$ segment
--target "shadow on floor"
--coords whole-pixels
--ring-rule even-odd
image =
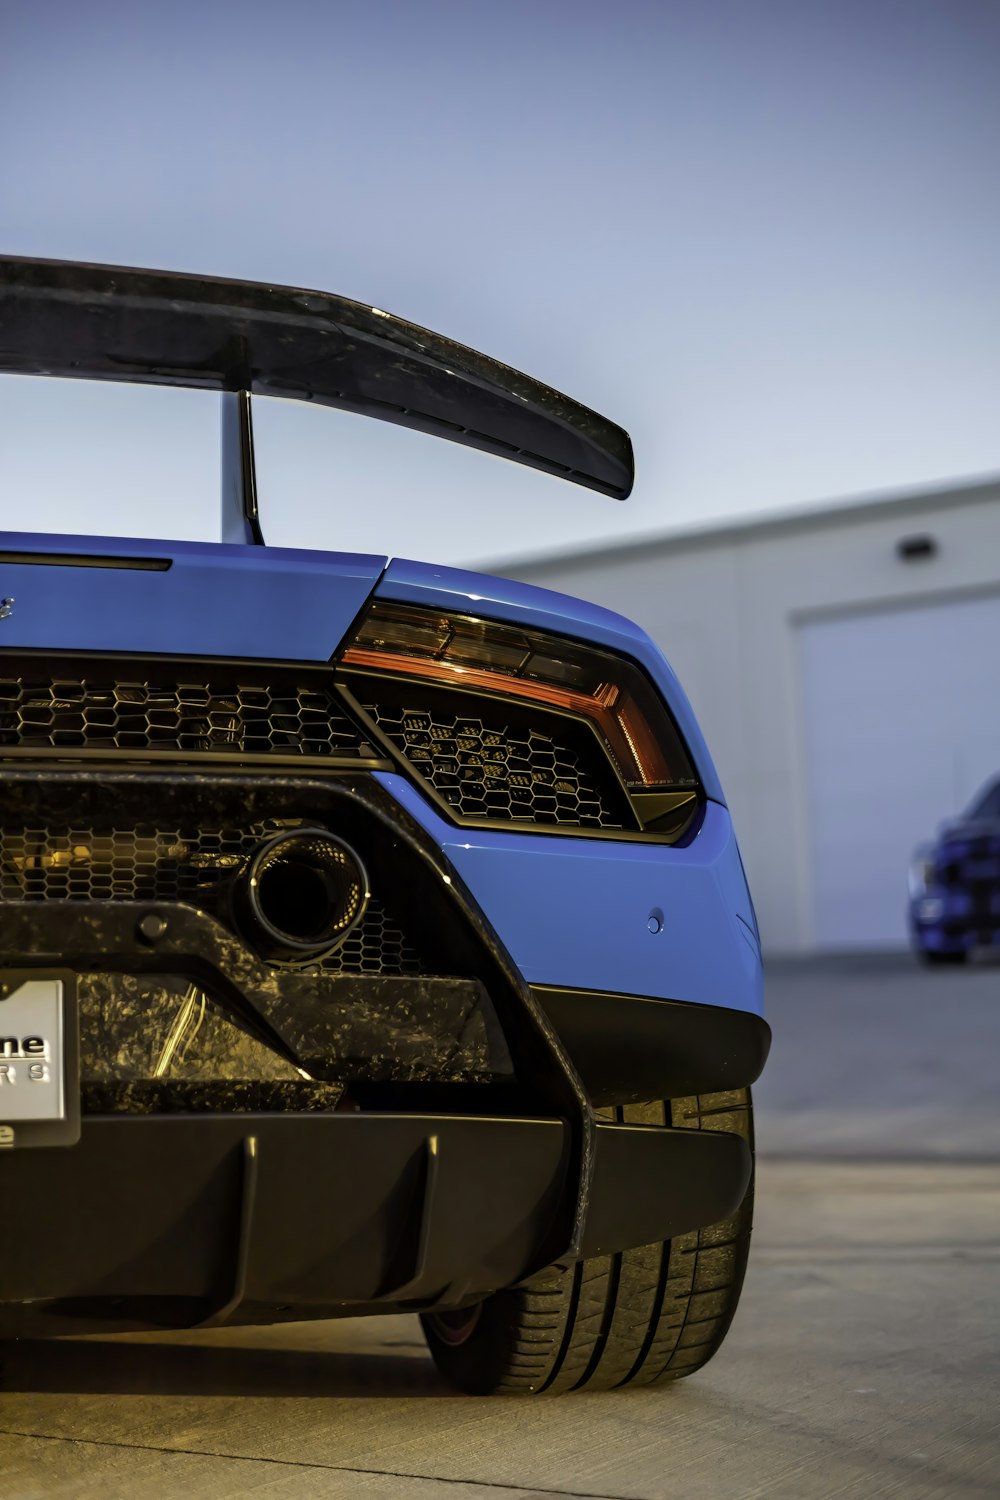
[[[87,1341],[23,1340],[0,1344],[0,1392],[83,1394],[190,1396],[212,1395],[297,1398],[366,1397],[382,1398],[455,1396],[456,1392],[439,1377],[429,1355],[405,1357],[364,1352],[303,1350],[158,1343],[129,1344],[96,1339]]]

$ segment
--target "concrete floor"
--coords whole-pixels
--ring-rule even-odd
[[[435,1376],[413,1319],[15,1346],[0,1399],[0,1497],[126,1497],[349,1496],[423,1500],[550,1496],[677,1500],[997,1496],[1000,1492],[1000,1092],[1000,966],[979,966],[967,973],[922,973],[903,959],[774,968],[769,1008],[778,1040],[758,1096],[761,1144],[758,1228],[741,1310],[720,1356],[700,1375],[662,1390],[535,1400],[481,1400],[453,1395]]]
[[[928,970],[917,965],[907,954],[774,964],[769,967],[766,1005],[774,1039],[767,1067],[755,1091],[758,1119],[758,1147],[768,1154],[931,1160],[987,1159],[1000,1162],[1000,951],[985,955],[962,970]]]

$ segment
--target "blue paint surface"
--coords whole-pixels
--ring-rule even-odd
[[[609,648],[632,658],[647,672],[672,712],[708,796],[721,803],[725,801],[718,775],[686,694],[661,650],[642,629],[626,618],[594,604],[536,586],[467,571],[394,558],[380,581],[376,597],[471,614],[547,630]]]
[[[416,563],[393,562],[383,574],[384,558],[226,545],[0,533],[0,551],[171,559],[170,569],[157,571],[0,562],[0,596],[14,596],[14,613],[3,621],[0,645],[6,648],[68,649],[323,662],[332,656],[377,584],[377,596],[529,625],[581,639],[629,656],[647,671],[677,719],[709,796],[702,824],[688,847],[461,829],[444,820],[405,776],[381,774],[378,779],[439,843],[475,896],[529,982],[622,992],[762,1011],[761,965],[754,916],[730,819],[708,752],[684,693],[660,651],[635,624],[597,606],[525,584]]]
[[[328,661],[359,612],[386,564],[383,557],[208,543],[0,533],[0,551],[172,559],[167,572],[0,562],[0,596],[14,596],[13,614],[1,624],[0,647],[65,649],[316,661]]]
[[[720,803],[708,802],[701,828],[689,847],[461,829],[445,821],[406,778],[379,772],[376,777],[441,846],[495,928],[525,978],[532,983],[605,990],[724,1006],[762,1014],[763,994],[760,954],[753,933],[752,911],[729,813]],[[651,933],[649,919],[654,911],[663,912],[662,930]]]

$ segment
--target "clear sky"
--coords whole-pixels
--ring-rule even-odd
[[[255,409],[264,533],[272,543],[381,551],[451,562],[503,558],[1000,469],[1000,4],[995,0],[564,0],[245,0],[241,4],[202,0],[0,0],[0,245],[14,253],[155,266],[320,287],[376,304],[489,352],[605,412],[632,431],[639,473],[633,498],[624,505],[464,449],[358,417],[260,401]],[[0,527],[212,538],[216,535],[217,401],[209,396],[12,379],[0,377]]]

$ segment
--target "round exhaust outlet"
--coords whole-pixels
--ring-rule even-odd
[[[368,879],[360,858],[347,844],[324,830],[307,828],[277,835],[258,848],[236,889],[235,901],[240,928],[262,957],[299,964],[324,957],[343,940],[363,916],[369,897]]]

